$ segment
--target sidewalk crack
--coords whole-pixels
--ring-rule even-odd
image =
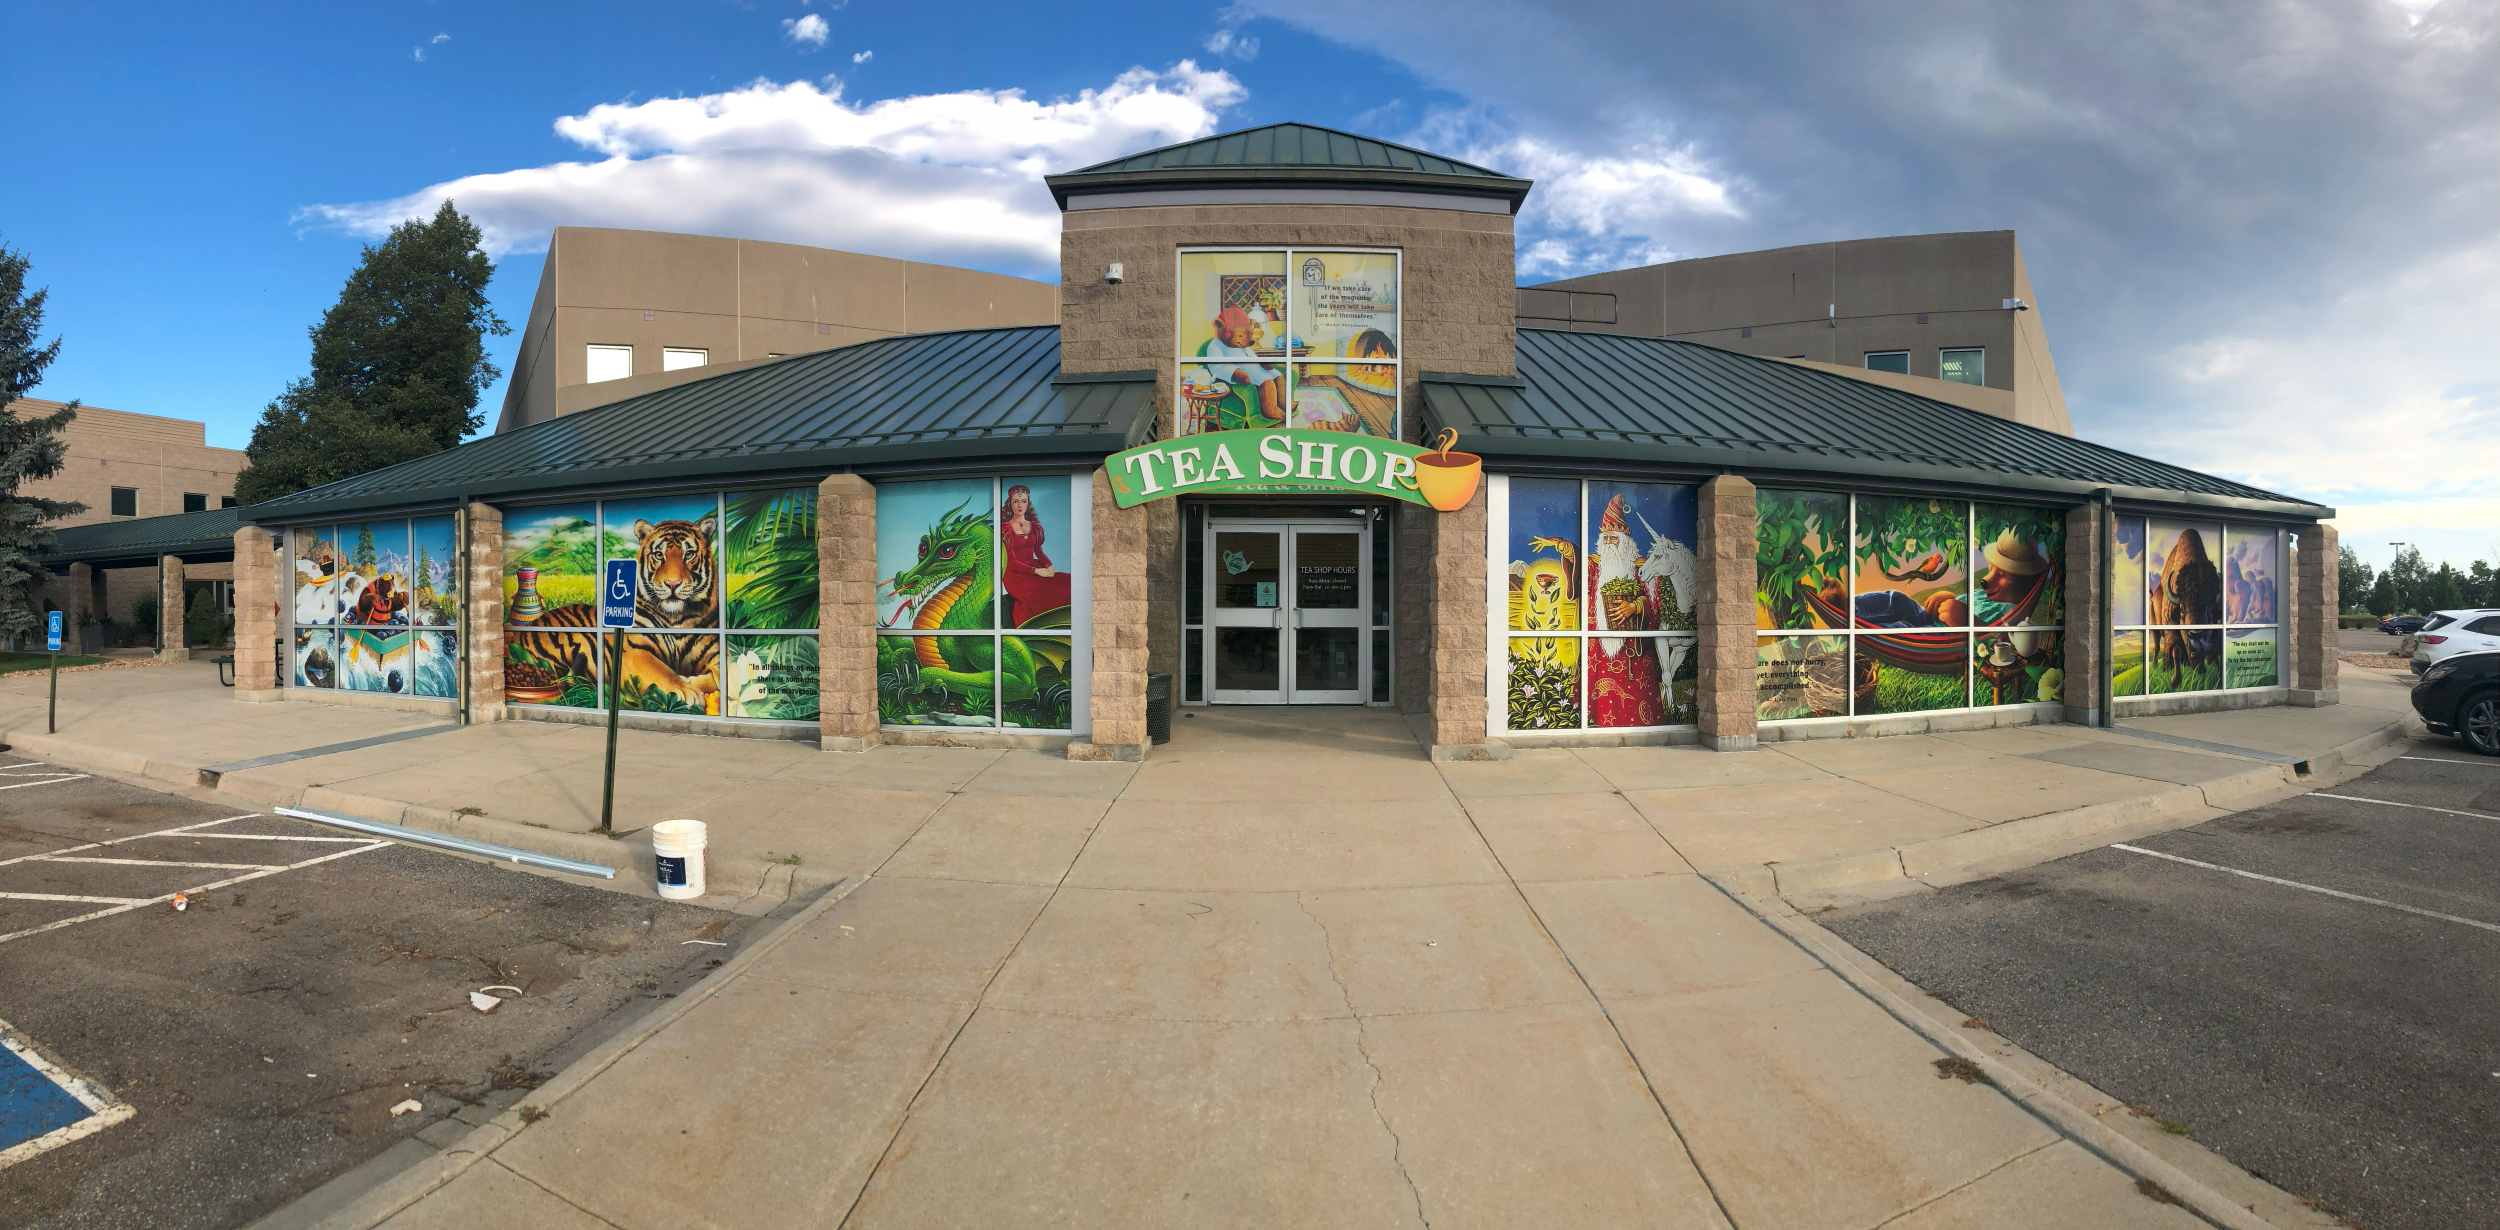
[[[1413,1201],[1418,1222],[1428,1230],[1431,1224],[1423,1208],[1419,1191],[1404,1161],[1402,1138],[1387,1118],[1379,1102],[1379,1093],[1384,1077],[1368,1048],[1367,1029],[1363,1015],[1356,1011],[1351,1001],[1350,991],[1338,970],[1333,938],[1324,922],[1311,910],[1305,893],[1296,892],[1294,896],[1303,913],[1321,932],[1328,954],[1329,971],[1347,1011],[1357,1028],[1357,1050],[1372,1075],[1368,1096],[1376,1119],[1391,1139],[1393,1166]]]

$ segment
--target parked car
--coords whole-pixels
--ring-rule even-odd
[[[2457,735],[2470,750],[2485,755],[2500,756],[2500,652],[2480,652],[2448,656],[2429,668],[2411,693],[2413,706],[2433,733]]]
[[[2500,651],[2500,608],[2435,612],[2415,636],[2411,665],[2414,674],[2420,675],[2436,662],[2459,653]]]
[[[2379,629],[2384,633],[2390,635],[2402,635],[2419,631],[2427,621],[2423,616],[2403,614],[2389,616],[2380,620]]]

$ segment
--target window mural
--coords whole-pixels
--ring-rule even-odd
[[[1490,538],[1507,567],[1505,676],[1501,685],[1504,728],[1513,731],[1569,729],[1638,729],[1688,724],[1696,720],[1695,605],[1699,597],[1695,554],[1696,488],[1684,485],[1515,477],[1502,478],[1495,497],[1500,526]]]
[[[582,502],[505,511],[505,686],[511,703],[580,708],[604,708],[613,650],[619,708],[642,712],[757,720],[814,721],[818,715],[816,497],[812,486]],[[599,631],[596,595],[604,560],[634,559],[638,590],[633,627],[619,638]]]
[[[919,481],[877,486],[878,698],[881,725],[1071,731],[1074,726],[1076,691],[1074,645],[1088,544],[1073,519],[1071,477],[1062,475]]]
[[[1394,252],[1287,250],[1184,251],[1180,253],[1175,344],[1181,433],[1284,427],[1341,430],[1397,439],[1400,395],[1400,257]]]
[[[2120,516],[2113,527],[2114,617],[2111,694],[2123,697],[2276,686],[2280,683],[2278,635],[2280,603],[2277,588],[2284,542],[2280,530],[2197,520]]]
[[[2052,509],[1951,500],[1767,490],[1757,492],[1757,709],[1759,721],[1892,714],[2062,700],[2063,513]]]
[[[294,686],[442,698],[457,696],[457,604],[452,519],[447,515],[290,528],[287,533],[292,591]]]

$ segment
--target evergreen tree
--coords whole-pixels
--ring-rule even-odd
[[[246,450],[251,462],[237,478],[237,496],[246,505],[450,448],[482,424],[478,398],[502,373],[485,357],[484,336],[511,332],[489,306],[485,292],[494,268],[482,250],[480,229],[446,200],[432,219],[401,223],[378,245],[367,247],[337,302],[311,330],[311,370],[266,407]]]
[[[66,446],[59,434],[76,416],[75,400],[49,415],[22,417],[15,403],[40,383],[43,371],[57,357],[61,343],[37,344],[48,289],[24,293],[29,263],[23,254],[0,246],[0,634],[31,638],[44,623],[38,595],[51,574],[36,558],[54,546],[54,535],[44,522],[85,511],[84,504],[20,495],[21,483],[53,477],[62,469]]]
[[[2384,618],[2399,612],[2399,601],[2393,576],[2389,573],[2380,573],[2369,592],[2366,608],[2370,613]]]
[[[372,569],[376,567],[377,561],[376,547],[370,523],[359,524],[359,538],[354,554],[354,564],[361,569]]]
[[[2376,580],[2374,570],[2362,560],[2351,546],[2342,544],[2339,548],[2339,596],[2347,609],[2359,609]]]

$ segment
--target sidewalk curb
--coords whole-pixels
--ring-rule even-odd
[[[2270,1220],[2101,1121],[2095,1114],[2054,1092],[1995,1053],[1956,1030],[1929,1017],[1885,980],[1906,982],[1780,900],[1747,895],[1719,873],[1704,873],[1704,878],[1802,948],[1895,1018],[1946,1054],[1976,1063],[2003,1094],[2058,1132],[2131,1176],[2157,1184],[2198,1216],[2226,1230],[2282,1230],[2283,1223]],[[2244,1182],[2262,1199],[2277,1193],[2291,1210],[2300,1208],[2295,1198],[2251,1176]],[[2033,1056],[2034,1063],[2062,1077],[2058,1070]],[[2327,1226],[2338,1224],[2321,1216],[2310,1225]],[[2212,1155],[2221,1166],[2236,1171],[2227,1161]]]
[[[37,732],[0,730],[0,745],[83,768],[213,791],[259,807],[289,806],[408,826],[570,859],[616,866],[620,875],[613,885],[656,883],[655,858],[647,843],[586,833],[571,832],[315,786],[301,787],[255,778],[253,769],[212,775],[205,766],[145,757],[133,752],[95,746]],[[801,895],[835,883],[841,876],[828,870],[786,866],[757,857],[732,854],[715,848],[707,852],[707,878],[718,888],[759,886],[786,872],[792,894]]]
[[[1878,899],[1985,878],[2120,841],[2147,836],[2212,818],[2215,813],[2243,810],[2302,794],[2368,752],[2406,738],[2406,724],[2401,719],[2295,765],[2262,764],[2200,785],[2183,785],[2129,798],[2013,820],[1918,842],[1845,854],[1713,871],[1732,890],[1756,896]]]
[[[675,999],[654,1009],[556,1074],[488,1123],[475,1128],[433,1156],[387,1178],[312,1225],[315,1230],[368,1230],[385,1222],[446,1185],[521,1132],[526,1123],[579,1090],[618,1061],[743,975],[747,969],[862,885],[869,875],[859,872],[839,878],[830,889],[751,942],[715,972]],[[281,1207],[254,1225],[275,1224],[287,1211]],[[321,1191],[317,1188],[297,1199],[307,1199]]]

